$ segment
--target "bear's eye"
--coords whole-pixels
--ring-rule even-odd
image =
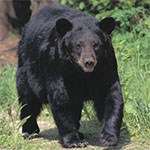
[[[98,43],[94,43],[93,45],[93,49],[98,49],[99,48],[99,44]]]

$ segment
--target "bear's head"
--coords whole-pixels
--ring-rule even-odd
[[[113,18],[109,17],[98,22],[93,19],[90,23],[84,21],[84,24],[79,22],[77,23],[71,22],[68,20],[64,18],[62,18],[56,21],[56,30],[59,36],[59,44],[58,46],[61,51],[62,55],[63,58],[73,63],[77,66],[81,68],[84,72],[92,72],[96,66],[99,60],[103,58],[105,52],[106,54],[109,48],[107,48],[109,43],[108,40],[112,31],[114,30],[115,26],[115,22]]]

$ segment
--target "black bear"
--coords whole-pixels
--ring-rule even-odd
[[[123,111],[123,102],[121,89],[117,69],[117,63],[111,41],[111,33],[115,27],[115,22],[113,18],[108,17],[100,21],[89,15],[65,6],[57,4],[47,6],[41,10],[34,16],[31,19],[25,27],[18,49],[18,65],[16,77],[17,79],[17,87],[19,98],[19,102],[22,106],[20,118],[23,119],[28,116],[30,116],[23,126],[21,131],[28,134],[39,133],[39,128],[36,121],[37,117],[40,113],[43,104],[49,104],[52,111],[55,122],[57,126],[61,143],[63,147],[71,148],[72,147],[79,147],[86,146],[87,143],[84,139],[83,133],[79,132],[81,113],[84,101],[88,100],[92,100],[97,114],[98,119],[103,124],[100,136],[101,145],[108,146],[116,145],[118,141],[121,123],[122,123]]]

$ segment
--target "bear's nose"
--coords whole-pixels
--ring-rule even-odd
[[[94,66],[94,62],[93,58],[87,58],[86,60],[85,58],[84,65],[86,68],[92,68]]]

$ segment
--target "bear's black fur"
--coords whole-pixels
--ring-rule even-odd
[[[26,26],[19,44],[18,57],[17,80],[17,87],[19,98],[19,102],[23,107],[21,111],[21,120],[30,115],[30,117],[23,126],[22,131],[29,134],[35,133],[39,133],[39,128],[36,119],[40,113],[43,104],[49,104],[51,108],[59,133],[61,143],[63,147],[77,147],[86,146],[87,144],[82,133],[78,132],[80,125],[81,112],[84,100],[92,100],[99,120],[102,121],[103,125],[100,137],[102,145],[107,146],[116,145],[118,141],[120,128],[123,115],[123,105],[122,94],[117,69],[117,65],[115,56],[111,41],[110,35],[115,27],[115,22],[113,18],[109,17],[99,21],[93,17],[68,7],[56,4],[54,5],[49,5],[42,9],[35,16],[34,15]]]

